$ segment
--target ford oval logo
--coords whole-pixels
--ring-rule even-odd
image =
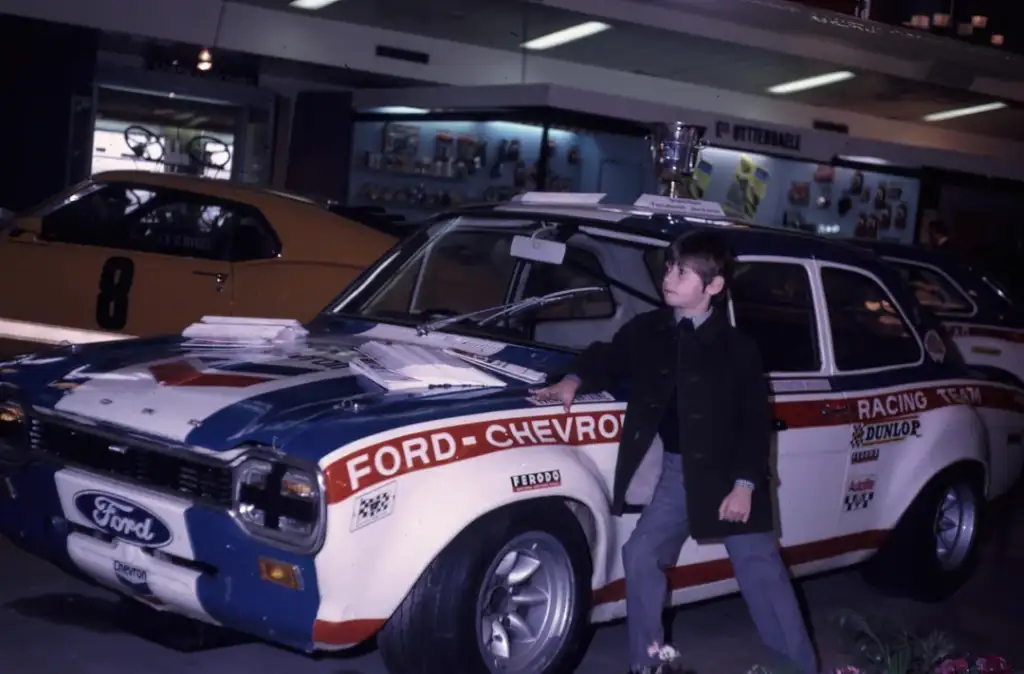
[[[167,545],[173,538],[170,528],[156,515],[139,505],[120,497],[97,491],[83,491],[74,495],[74,505],[83,516],[101,530],[118,538],[142,546],[155,548]]]

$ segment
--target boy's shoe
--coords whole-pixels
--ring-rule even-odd
[[[648,655],[658,660],[667,665],[678,663],[681,657],[679,651],[670,645],[666,644],[661,646],[653,645],[648,648]]]
[[[679,670],[681,656],[677,649],[670,645],[657,646],[653,644],[648,650],[648,655],[660,661],[660,663],[639,668],[634,668],[630,670],[630,674],[669,674]]]

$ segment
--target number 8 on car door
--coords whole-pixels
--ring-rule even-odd
[[[127,183],[104,183],[40,217],[39,232],[10,240],[27,272],[35,263],[48,270],[42,294],[47,302],[24,302],[10,317],[25,320],[132,335],[174,332],[203,314],[231,314],[230,225],[238,208],[205,196]],[[23,278],[39,277],[30,273]]]

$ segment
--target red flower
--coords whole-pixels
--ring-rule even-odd
[[[987,657],[978,658],[976,662],[977,672],[984,674],[1012,674],[1012,670],[1004,658],[997,656],[985,656]]]
[[[970,670],[970,665],[966,660],[961,658],[962,659],[948,659],[942,662],[936,669],[936,674],[968,674]]]

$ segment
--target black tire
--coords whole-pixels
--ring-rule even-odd
[[[490,671],[479,643],[478,599],[489,571],[504,547],[519,535],[537,532],[555,537],[567,553],[575,583],[575,590],[570,609],[571,613],[559,648],[531,674],[560,674],[573,672],[584,654],[591,632],[589,617],[591,602],[592,561],[587,540],[578,521],[565,503],[558,499],[540,499],[511,505],[488,514],[468,526],[432,561],[378,635],[377,643],[389,674],[486,674]]]
[[[865,578],[873,585],[889,594],[925,602],[940,602],[954,594],[972,574],[978,563],[981,531],[984,521],[986,503],[982,491],[981,468],[963,464],[942,472],[926,485],[907,509],[878,552],[865,566]],[[964,499],[969,499],[973,504],[975,514],[971,531],[962,535],[970,535],[969,547],[947,564],[943,564],[936,547],[935,526],[940,505],[951,490]]]

